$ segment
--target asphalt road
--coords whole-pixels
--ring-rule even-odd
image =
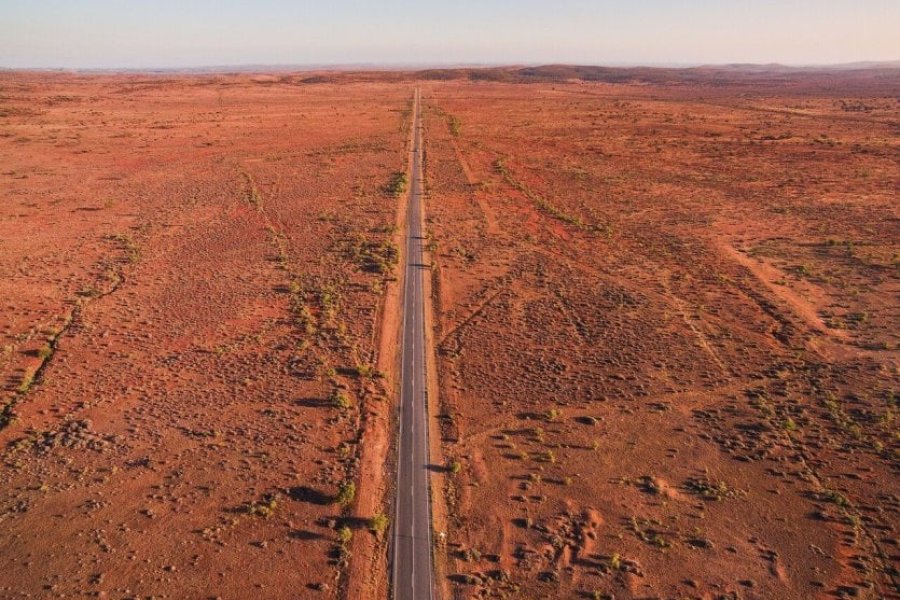
[[[429,272],[423,261],[422,190],[422,136],[419,93],[417,89],[414,107],[414,124],[413,165],[408,196],[406,260],[402,309],[403,313],[398,458],[398,464],[393,542],[392,588],[394,600],[426,600],[434,598],[432,547],[432,531],[429,480],[428,421],[426,375],[426,351],[423,284],[425,274]]]

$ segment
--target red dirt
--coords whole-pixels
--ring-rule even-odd
[[[0,418],[0,597],[343,598],[386,596],[386,540],[367,525],[390,501],[397,293],[391,266],[403,212],[385,186],[406,164],[409,98],[418,83],[426,102],[427,206],[436,363],[429,375],[436,392],[433,460],[460,464],[459,473],[434,474],[436,528],[449,534],[439,551],[438,575],[452,598],[898,598],[898,315],[897,76],[893,69],[826,74],[804,71],[611,69],[557,66],[420,72],[209,75],[101,75],[0,72],[0,270],[2,399]],[[359,493],[347,507],[333,502],[346,481]]]
[[[444,453],[464,466],[445,488],[451,522],[446,557],[454,597],[629,598],[884,598],[896,593],[898,509],[897,478],[898,261],[897,158],[897,76],[880,81],[814,80],[707,86],[572,84],[513,85],[453,83],[426,85],[430,231],[436,242],[437,331]]]
[[[297,86],[259,77],[79,77],[13,73],[0,76],[0,158],[5,201],[0,211],[0,281],[3,399],[13,420],[1,430],[3,488],[0,492],[0,596],[226,598],[338,597],[347,584],[346,556],[335,530],[347,522],[355,534],[354,557],[373,556],[368,568],[384,568],[384,543],[367,531],[366,522],[381,502],[365,496],[346,509],[330,502],[342,481],[359,481],[360,447],[374,417],[381,413],[382,453],[387,429],[387,391],[378,377],[356,374],[355,368],[375,369],[385,274],[374,273],[365,256],[389,244],[398,201],[381,191],[393,173],[406,167],[404,125],[411,86],[373,84]],[[332,389],[345,389],[351,408],[331,407]],[[45,359],[33,386],[27,380]]]

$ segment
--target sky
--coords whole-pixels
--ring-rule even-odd
[[[900,0],[256,0],[0,0],[0,68],[166,68],[251,65],[417,65],[569,63],[610,65],[675,65],[740,63],[829,64],[859,61],[900,59]]]

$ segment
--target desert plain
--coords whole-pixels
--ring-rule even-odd
[[[172,74],[0,72],[0,598],[387,598],[395,431],[399,266],[413,90],[421,90],[424,119],[425,204],[431,323],[432,494],[438,593],[445,598],[734,599],[897,598],[900,580],[897,389],[900,352],[900,211],[898,203],[900,76],[896,69],[827,72],[744,70],[583,70],[560,68],[316,74]]]

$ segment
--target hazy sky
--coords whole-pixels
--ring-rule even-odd
[[[900,59],[900,0],[314,0],[0,0],[0,67],[169,67],[256,64],[336,64],[359,63],[422,64],[571,62],[597,64],[663,64],[757,62],[804,64]]]

